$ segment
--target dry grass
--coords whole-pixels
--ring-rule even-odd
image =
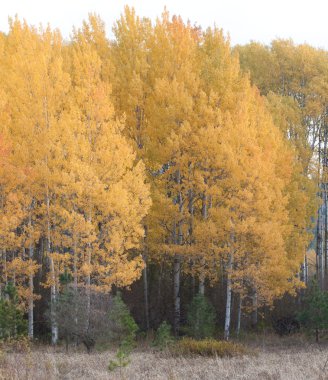
[[[174,380],[187,379],[224,380],[222,379],[277,380],[328,379],[328,364],[324,365],[328,358],[328,348],[326,344],[319,346],[301,339],[296,340],[284,339],[266,340],[262,339],[252,344],[257,346],[258,355],[239,357],[235,358],[173,357],[166,354],[147,351],[137,351],[131,355],[131,364],[122,369],[118,369],[111,373],[106,370],[110,359],[114,359],[114,352],[106,352],[89,354],[78,352],[71,352],[67,354],[61,349],[54,350],[48,347],[35,348],[28,352],[2,354],[0,358],[0,379],[10,380],[15,379],[47,380],[58,379],[86,379],[90,380],[115,379],[144,380],[167,379]]]

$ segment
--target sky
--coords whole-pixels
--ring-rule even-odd
[[[81,26],[82,21],[88,17],[88,13],[95,12],[105,21],[108,36],[112,37],[111,27],[123,11],[125,5],[133,6],[138,15],[148,17],[154,20],[161,14],[165,6],[171,14],[180,14],[185,21],[189,20],[204,28],[215,25],[223,29],[225,33],[230,35],[232,44],[244,44],[252,40],[268,44],[274,38],[291,38],[297,43],[308,43],[316,47],[328,49],[328,0],[205,0],[76,0],[58,0],[54,1],[42,0],[0,0],[0,31],[8,32],[8,16],[13,17],[17,14],[19,18],[24,19],[30,24],[36,25],[49,23],[51,27],[60,29],[65,39],[69,37],[73,25],[77,27]]]

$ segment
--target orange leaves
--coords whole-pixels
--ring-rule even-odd
[[[42,246],[52,266],[46,285],[58,288],[60,275],[66,272],[72,275],[76,283],[108,290],[113,285],[128,286],[140,276],[143,264],[140,254],[147,219],[147,248],[150,255],[177,254],[195,264],[189,271],[215,280],[220,265],[224,267],[228,255],[235,252],[230,277],[238,291],[257,288],[259,297],[270,300],[288,290],[308,238],[300,236],[306,231],[308,212],[295,212],[295,205],[311,199],[311,185],[306,181],[307,191],[303,191],[301,173],[310,160],[305,142],[307,137],[298,126],[303,116],[299,109],[295,80],[290,76],[290,62],[299,62],[298,80],[305,74],[304,96],[309,98],[308,113],[314,116],[322,104],[310,95],[317,85],[311,62],[322,56],[305,47],[297,49],[288,42],[276,42],[271,50],[253,43],[248,49],[239,49],[243,67],[256,71],[255,81],[268,96],[266,102],[251,84],[248,75],[241,72],[237,55],[231,52],[229,40],[216,28],[203,32],[166,13],[152,25],[149,20],[138,18],[133,10],[127,8],[114,29],[116,40],[111,43],[106,39],[104,25],[96,16],[91,16],[81,30],[74,30],[72,42],[64,45],[59,34],[48,29],[39,31],[17,20],[11,22],[9,34],[1,42],[0,135],[8,137],[8,143],[0,142],[0,164],[1,208],[0,223],[1,249],[11,251],[4,258],[14,271],[32,275],[32,261],[13,259],[23,247],[33,255],[33,248]],[[271,93],[282,87],[277,76],[283,71],[288,79],[281,92],[294,90],[295,100]],[[296,137],[294,147],[283,139],[288,135]],[[263,58],[263,62],[254,61],[254,51]],[[302,233],[292,226],[297,224],[302,227]]]
[[[136,155],[126,139],[122,136],[123,122],[116,119],[113,106],[110,100],[111,85],[107,81],[110,74],[109,67],[104,68],[104,60],[109,51],[109,45],[104,35],[100,20],[90,15],[90,24],[85,23],[82,31],[74,31],[72,44],[63,47],[61,37],[58,32],[33,28],[17,20],[11,21],[9,33],[1,44],[1,74],[0,95],[1,125],[0,134],[8,136],[9,145],[0,143],[1,204],[0,227],[2,262],[7,278],[14,276],[22,291],[29,284],[30,288],[25,295],[33,289],[33,277],[39,267],[34,260],[46,253],[49,266],[45,286],[52,287],[52,292],[60,287],[60,276],[64,273],[70,273],[79,284],[88,284],[109,287],[113,284],[128,285],[141,275],[141,258],[130,256],[130,251],[138,247],[144,235],[142,223],[151,203],[143,162],[136,162]],[[23,247],[30,257],[19,258]]]

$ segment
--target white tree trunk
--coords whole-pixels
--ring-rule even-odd
[[[143,257],[144,265],[143,272],[143,276],[144,294],[144,299],[145,315],[146,327],[147,331],[148,331],[150,327],[149,320],[149,310],[148,291],[148,280],[147,265],[147,261],[146,257]]]
[[[174,273],[174,330],[175,336],[178,336],[180,327],[180,285],[181,263],[181,258],[179,254],[175,254],[174,259],[174,269],[173,267]],[[175,244],[182,245],[183,241],[182,218],[178,223],[178,237],[174,232],[173,241]],[[183,212],[183,203],[182,194],[180,190],[178,195],[179,199],[179,213],[182,214]],[[181,185],[181,179],[180,170],[177,173],[177,183]],[[174,222],[174,231],[176,227]]]
[[[253,328],[255,328],[257,326],[258,320],[258,303],[257,294],[256,290],[253,291],[252,300],[252,306],[253,308],[251,316],[251,323]]]
[[[231,273],[233,260],[232,251],[229,255],[227,270],[228,270],[227,279],[227,287],[226,306],[225,321],[224,334],[224,338],[225,340],[229,340],[230,331],[231,315],[231,309],[232,289]]]
[[[46,197],[47,219],[47,242],[46,246],[48,258],[50,262],[51,287],[51,296],[50,300],[51,302],[50,306],[51,312],[50,310],[51,318],[51,341],[53,345],[57,344],[58,340],[58,328],[56,320],[56,300],[57,296],[56,291],[56,282],[55,269],[53,259],[50,255],[51,251],[51,244],[50,221],[50,207],[49,190],[47,185],[46,192]]]
[[[179,334],[180,324],[180,278],[181,264],[179,255],[175,255],[174,262],[174,332],[176,336]]]
[[[199,278],[199,293],[202,295],[206,294],[205,293],[205,258],[203,257],[201,257],[201,272]],[[206,220],[208,215],[207,201],[208,201],[206,194],[203,195],[202,204],[202,216],[204,220]]]
[[[88,270],[88,274],[86,278],[86,286],[87,306],[87,313],[86,330],[89,330],[90,322],[91,302],[91,272],[90,274],[91,267],[91,252],[92,250],[91,243],[87,243],[87,258]],[[90,222],[91,224],[92,218],[92,217],[91,204],[88,218],[88,222]]]
[[[34,334],[34,305],[33,296],[34,290],[33,279],[33,275],[34,274],[30,273],[29,278],[29,290],[28,311],[28,337],[33,340]],[[30,210],[29,217],[29,227],[30,231],[29,236],[30,241],[29,248],[29,259],[33,261],[34,252],[32,238],[31,233],[32,227],[32,223],[31,212]]]
[[[28,337],[33,340],[34,334],[34,306],[33,295],[34,291],[33,280],[33,275],[32,272],[29,276],[29,290],[28,311]],[[32,261],[33,257],[33,246],[34,245],[30,244],[29,249],[29,257]]]
[[[241,294],[239,294],[238,305],[237,321],[236,334],[238,337],[240,333],[241,323],[241,317],[242,303],[242,299]]]
[[[58,341],[58,328],[56,318],[56,301],[57,297],[56,293],[56,289],[55,280],[56,282],[55,276],[54,263],[52,258],[50,258],[50,267],[52,280],[51,291],[51,341],[53,345],[56,345]]]
[[[305,253],[304,262],[304,280],[306,286],[308,283],[308,264],[307,253]]]

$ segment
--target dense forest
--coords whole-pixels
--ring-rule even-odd
[[[94,326],[100,327],[100,310],[127,305],[140,331],[156,330],[160,326],[171,325],[175,336],[185,335],[192,313],[198,306],[214,319],[215,334],[226,339],[244,329],[256,329],[259,323],[271,324],[274,319],[293,318],[308,297],[306,287],[315,280],[318,292],[327,288],[328,256],[327,177],[328,161],[328,52],[306,45],[296,45],[290,40],[275,40],[268,46],[253,42],[243,46],[232,46],[223,31],[217,28],[202,29],[166,12],[155,21],[138,17],[133,9],[127,8],[113,27],[113,39],[106,36],[104,23],[97,15],[90,15],[81,28],[73,30],[69,41],[63,39],[58,30],[32,26],[17,18],[10,20],[9,33],[0,35],[0,333],[2,338],[20,333],[56,343],[74,329],[96,334]]]

